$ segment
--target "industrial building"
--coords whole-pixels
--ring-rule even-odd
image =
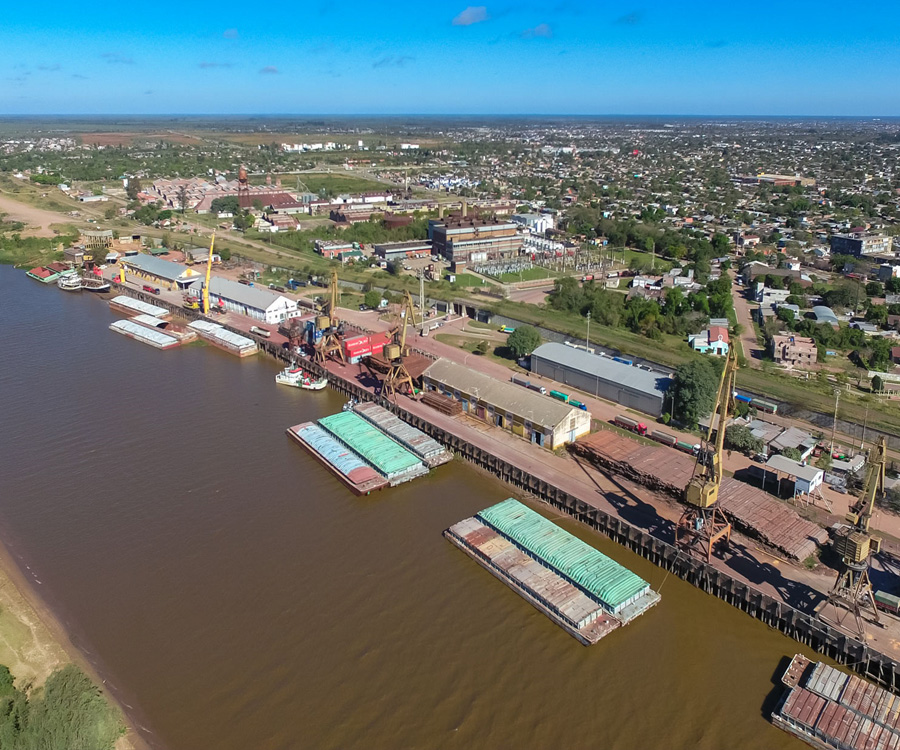
[[[496,218],[485,219],[479,218],[469,218],[464,212],[463,216],[444,219],[429,219],[429,237],[432,241],[434,253],[440,255],[454,264],[454,268],[459,270],[469,265],[516,257],[520,254],[523,244],[522,236],[518,234],[518,225],[510,221],[502,221]]]
[[[234,312],[272,324],[277,324],[289,318],[300,316],[296,301],[270,290],[246,285],[233,281],[213,276],[210,281],[209,295],[211,304],[223,307],[228,311]],[[204,284],[202,279],[191,284],[190,289],[196,297],[201,298]]]
[[[432,243],[428,240],[413,240],[411,241],[406,241],[376,244],[373,249],[376,256],[386,261],[390,261],[409,257],[413,257],[419,254],[432,255]]]
[[[424,388],[429,391],[437,391],[461,403],[464,411],[489,423],[504,428],[541,446],[553,450],[589,433],[591,417],[589,413],[518,385],[498,380],[446,359],[439,359],[427,368],[423,375]]]
[[[887,254],[891,253],[891,237],[883,234],[859,232],[854,232],[847,234],[839,234],[833,235],[829,238],[831,253],[836,254],[852,255],[858,257],[870,255]]]
[[[185,289],[200,278],[200,273],[183,265],[145,254],[137,254],[122,257],[120,264],[126,272],[150,283],[169,289]]]
[[[667,390],[671,384],[671,379],[668,375],[647,370],[622,362],[559,343],[548,343],[540,346],[531,354],[531,370],[535,373],[574,387],[580,390],[650,415],[659,416],[663,413]]]

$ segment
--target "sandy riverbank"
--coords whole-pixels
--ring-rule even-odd
[[[76,663],[98,686],[104,683],[92,665],[72,643],[59,621],[42,599],[37,588],[40,584],[30,580],[4,545],[0,543],[0,663],[8,666],[19,687],[40,686],[52,672],[70,663]],[[150,750],[148,746],[128,723],[126,714],[113,695],[104,689],[105,698],[121,710],[129,732],[116,743],[116,750]]]

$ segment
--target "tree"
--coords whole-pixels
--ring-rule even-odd
[[[792,324],[795,320],[795,315],[794,311],[788,308],[780,307],[777,311],[777,318],[782,321],[788,324]]]
[[[126,187],[126,194],[129,199],[133,201],[138,200],[138,195],[141,191],[142,187],[139,179],[135,177],[128,178],[128,183]]]
[[[399,276],[402,270],[402,264],[396,260],[392,260],[387,263],[387,269],[389,273],[395,276]]]
[[[226,213],[238,214],[240,210],[239,200],[237,196],[224,196],[226,197],[217,198],[212,201],[210,206],[210,210],[213,214]]]
[[[117,212],[116,206],[110,206],[105,210],[104,215],[105,219],[110,220],[115,219]]]
[[[542,339],[537,329],[529,325],[524,325],[519,327],[508,336],[507,344],[517,357],[520,357],[528,355],[541,344]]]
[[[186,209],[187,201],[187,190],[185,185],[181,185],[178,190],[178,197],[180,209],[182,214],[184,214]]]
[[[489,350],[489,345],[487,341],[480,341],[475,350],[481,355],[486,355]]]
[[[761,452],[763,446],[763,441],[753,435],[751,430],[747,426],[741,425],[731,425],[726,428],[724,437],[725,447],[729,449],[739,450],[748,454]]]
[[[866,283],[865,289],[867,296],[874,297],[880,297],[884,295],[884,286],[881,282],[875,281]]]
[[[699,358],[678,366],[671,387],[673,402],[673,411],[682,421],[691,426],[695,425],[700,418],[710,413],[714,405],[719,385],[718,365],[715,361],[705,358]]]
[[[782,455],[790,459],[798,462],[802,460],[802,455],[801,451],[797,448],[791,447],[787,447],[781,451]]]
[[[374,309],[378,308],[382,298],[382,296],[380,292],[374,290],[370,290],[365,293],[364,300],[364,304],[369,307]]]
[[[876,393],[880,393],[883,389],[884,385],[883,380],[879,375],[875,375],[872,379],[872,390]]]

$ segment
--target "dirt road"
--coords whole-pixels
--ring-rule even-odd
[[[6,214],[6,221],[19,221],[26,224],[26,230],[22,233],[30,236],[45,237],[53,237],[54,233],[50,228],[51,224],[73,223],[73,218],[65,214],[42,209],[19,202],[7,194],[0,192],[0,214]]]
[[[729,271],[733,281],[733,301],[738,323],[743,327],[740,337],[744,355],[750,367],[760,368],[764,352],[763,348],[758,343],[752,317],[752,307],[745,296],[745,288],[735,278],[734,271]]]

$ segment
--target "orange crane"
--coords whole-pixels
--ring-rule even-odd
[[[706,439],[703,443],[696,459],[693,475],[685,490],[684,500],[686,507],[676,527],[676,544],[689,551],[699,547],[707,562],[711,561],[713,547],[720,542],[728,545],[732,528],[722,512],[719,502],[719,494],[723,473],[724,436],[734,392],[736,367],[736,357],[733,348],[729,352],[720,380],[717,396],[711,417]],[[715,444],[712,443],[712,433],[718,419]]]
[[[409,354],[406,339],[408,325],[416,326],[416,316],[414,304],[410,293],[406,290],[403,308],[400,312],[400,318],[397,328],[393,331],[392,342],[384,346],[383,354],[389,365],[389,369],[382,383],[381,395],[385,398],[394,398],[399,391],[410,395],[414,394],[415,390],[412,377],[406,367],[404,360]]]

